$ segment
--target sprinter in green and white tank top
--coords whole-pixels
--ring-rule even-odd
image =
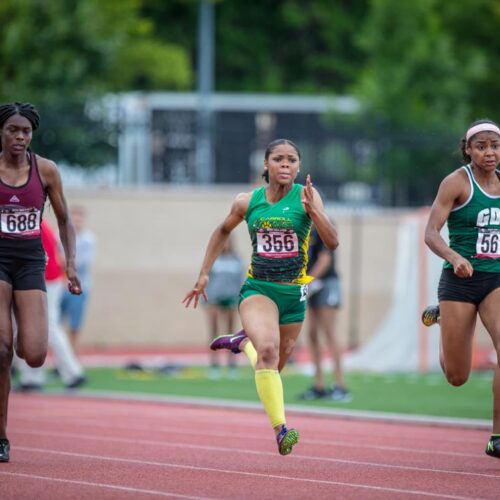
[[[461,168],[466,172],[469,183],[470,194],[465,203],[453,209],[447,219],[450,244],[450,248],[469,261],[475,271],[480,271],[496,273],[500,273],[500,195],[489,194],[475,178],[472,163]],[[453,269],[453,265],[447,260],[444,265],[444,269]],[[498,179],[500,173],[497,169],[495,174]]]
[[[289,192],[276,203],[270,204],[266,199],[266,186],[256,189],[252,194],[245,218],[247,222],[253,250],[251,263],[248,272],[248,276],[255,279],[272,282],[282,282],[300,284],[307,284],[313,279],[307,276],[308,246],[311,227],[311,219],[305,211],[301,201],[302,191],[302,185],[294,183]]]
[[[204,260],[196,284],[186,295],[183,301],[187,308],[192,302],[195,308],[201,296],[207,299],[205,291],[211,266],[232,230],[243,221],[247,222],[253,250],[247,278],[240,292],[239,313],[244,330],[235,334],[218,337],[211,345],[212,350],[229,349],[236,353],[245,352],[255,370],[255,381],[258,394],[275,433],[279,454],[288,455],[298,440],[298,431],[287,428],[285,418],[283,389],[280,373],[293,350],[305,316],[307,293],[307,283],[313,279],[307,276],[307,250],[311,225],[314,224],[320,237],[329,249],[335,249],[338,244],[336,231],[326,213],[320,196],[307,175],[305,187],[294,182],[299,171],[301,157],[298,147],[289,140],[279,139],[270,143],[265,152],[263,177],[268,184],[248,193],[240,193],[234,201],[230,213],[212,234],[207,247]]]
[[[425,234],[425,240],[430,249],[445,260],[438,288],[439,306],[430,306],[423,312],[422,319],[427,327],[439,322],[441,331],[441,365],[448,381],[455,386],[463,385],[469,377],[472,365],[473,339],[478,314],[492,340],[497,356],[493,385],[493,432],[485,451],[489,455],[500,459],[500,367],[498,358],[500,351],[500,189],[500,129],[497,124],[488,120],[481,120],[471,124],[462,140],[462,154],[467,165],[458,169],[443,180],[431,210]],[[449,225],[449,244],[441,237],[440,232],[446,221]]]

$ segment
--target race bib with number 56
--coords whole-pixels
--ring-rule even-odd
[[[500,230],[494,229],[480,228],[478,231],[478,236],[476,244],[476,258],[487,258],[496,259],[500,258]]]

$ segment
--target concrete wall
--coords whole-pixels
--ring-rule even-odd
[[[211,186],[199,189],[166,187],[140,190],[67,191],[68,202],[82,204],[87,210],[88,226],[97,235],[98,251],[93,273],[94,282],[87,319],[81,341],[83,345],[108,346],[158,345],[173,346],[206,346],[207,332],[203,308],[186,310],[181,302],[185,294],[195,282],[210,234],[228,212],[232,201],[238,192],[250,190],[249,186],[230,186],[223,188]],[[341,341],[347,345],[349,335],[357,335],[359,342],[365,342],[383,318],[390,304],[394,275],[398,213],[366,214],[361,218],[347,211],[328,208],[338,227],[340,243],[337,255],[343,290],[343,306],[339,314],[338,330]],[[242,224],[235,232],[235,245],[247,263],[250,255],[250,245],[246,225]],[[49,219],[54,219],[49,207],[46,212]]]

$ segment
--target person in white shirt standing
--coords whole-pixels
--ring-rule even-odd
[[[47,291],[48,323],[48,344],[54,357],[55,366],[66,388],[73,389],[83,385],[86,381],[83,368],[77,359],[69,342],[66,334],[60,324],[60,308],[61,296],[66,288],[66,280],[63,263],[58,240],[55,232],[44,219],[41,225],[41,237],[46,256],[45,280]],[[31,367],[23,360],[17,357],[16,362],[19,373],[19,390],[24,391],[41,390],[45,382],[46,366]]]
[[[79,205],[74,205],[70,207],[70,212],[76,235],[76,266],[82,285],[82,293],[77,296],[65,291],[62,298],[61,305],[61,318],[64,324],[68,325],[68,334],[74,351],[78,352],[78,342],[86,314],[90,291],[92,286],[91,273],[91,269],[94,259],[96,251],[96,239],[94,233],[86,228],[86,213],[84,208]]]

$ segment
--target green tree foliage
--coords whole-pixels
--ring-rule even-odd
[[[352,35],[365,11],[369,0],[256,0],[245,2],[234,0],[215,0],[215,48],[216,69],[215,86],[218,91],[253,92],[338,93],[343,93],[357,76],[363,61],[363,56]],[[141,11],[142,15],[155,24],[155,32],[161,39],[168,39],[190,50],[192,63],[196,65],[197,49],[196,40],[199,0],[149,0],[144,2]]]
[[[114,63],[109,66],[107,84],[117,90],[127,91],[131,89],[150,90],[184,90],[192,88],[192,73],[186,57],[186,52],[177,46],[154,40],[140,40],[131,45],[122,47],[117,53]]]
[[[161,40],[167,40],[181,47],[189,53],[193,70],[196,62],[198,14],[200,0],[142,0],[140,10],[140,15],[154,25],[154,32],[156,37]],[[214,0],[216,12],[216,18],[219,14],[219,5],[225,0]]]
[[[187,52],[183,48],[156,38],[150,21],[139,16],[140,0],[50,0],[3,0],[0,4],[0,66],[2,73],[0,84],[1,99],[10,99],[14,96],[35,99],[56,97],[62,95],[85,96],[102,92],[136,89],[186,89],[192,85],[191,67]]]
[[[217,89],[224,90],[306,93],[345,93],[352,81],[356,79],[363,62],[363,55],[352,36],[368,1],[362,0],[349,1],[313,0],[290,0],[276,1],[257,0],[250,2],[240,2],[225,0],[217,8]]]
[[[377,184],[395,202],[405,203],[415,190],[423,193],[456,164],[457,139],[469,122],[482,116],[500,121],[496,72],[500,59],[500,40],[496,33],[500,22],[500,0],[283,0],[214,0],[215,10],[215,91],[323,94],[356,94],[365,105],[361,116],[327,118],[334,131],[345,130],[361,139],[371,152],[363,167],[346,169],[353,179]],[[111,125],[87,112],[88,102],[108,92],[167,90],[196,90],[197,37],[199,0],[1,0],[0,7],[0,100],[29,100],[41,107],[43,128],[37,139],[37,148],[54,159],[83,164],[103,163],[112,157],[116,132]],[[354,154],[352,164],[359,163]]]
[[[466,120],[471,121],[481,117],[489,116],[496,121],[500,121],[500,110],[496,104],[500,96],[500,92],[496,71],[500,63],[500,40],[498,36],[498,28],[500,24],[500,0],[462,0],[458,2],[450,2],[442,0],[439,4],[439,10],[443,20],[443,29],[451,34],[454,53],[462,68],[469,77],[471,84],[469,96],[469,104],[470,112]],[[461,72],[458,77],[462,77]]]
[[[438,0],[420,0],[416,2],[402,2],[398,0],[372,0],[370,13],[359,41],[369,57],[359,82],[359,92],[369,107],[379,115],[398,125],[413,123],[423,126],[439,126],[444,123],[448,127],[462,126],[470,111],[469,100],[473,83],[484,73],[483,57],[478,51],[473,59],[461,60],[455,50],[452,34],[444,28]]]
[[[459,157],[452,154],[458,150],[458,139],[470,121],[481,115],[491,116],[499,113],[491,104],[497,92],[492,69],[499,57],[496,33],[499,19],[500,5],[497,0],[465,0],[461,2],[449,2],[442,0],[420,0],[416,2],[402,2],[398,0],[371,0],[369,12],[365,18],[358,40],[367,57],[367,62],[358,81],[354,87],[365,105],[365,122],[370,121],[379,124],[372,137],[380,144],[378,162],[385,178],[381,179],[392,203],[403,204],[412,198],[412,192],[425,193],[430,201],[435,191],[429,193],[429,186],[437,186],[439,180],[459,164]]]
[[[108,92],[164,89],[179,90],[191,88],[193,77],[188,52],[182,47],[155,37],[153,22],[140,16],[141,1],[137,0],[1,0],[0,6],[0,97],[3,102],[28,101],[35,103],[42,111],[42,131],[36,135],[34,145],[41,154],[48,154],[56,161],[63,160],[81,165],[100,164],[114,158],[114,130],[106,120],[96,121],[85,112],[87,101]]]

